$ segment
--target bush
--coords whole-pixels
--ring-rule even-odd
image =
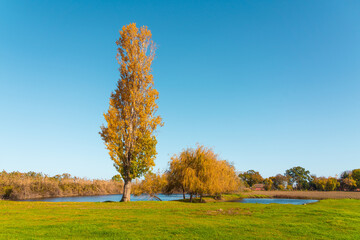
[[[10,197],[13,191],[13,187],[11,186],[6,186],[2,188],[1,194],[3,199],[10,199]]]

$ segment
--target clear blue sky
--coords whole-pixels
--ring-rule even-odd
[[[124,1],[24,1],[0,0],[0,170],[38,171],[52,175],[65,172],[81,177],[110,179],[116,172],[98,133],[100,125],[104,122],[102,114],[107,110],[109,97],[118,79],[115,42],[122,26],[132,22],[149,27],[158,46],[157,57],[153,66],[156,87],[159,91],[159,112],[166,125],[158,131],[158,155],[155,168],[166,169],[170,157],[185,148],[200,143],[214,148],[221,157],[234,163],[239,171],[254,169],[266,177],[280,173],[293,166],[303,166],[318,176],[333,176],[345,170],[360,168],[360,1]]]

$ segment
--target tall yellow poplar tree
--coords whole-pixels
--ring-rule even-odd
[[[153,77],[151,73],[151,65],[155,55],[155,46],[151,38],[151,31],[145,26],[138,28],[135,23],[124,26],[120,32],[120,37],[116,42],[118,47],[117,59],[120,66],[120,78],[117,83],[115,91],[111,93],[109,110],[104,115],[107,125],[101,126],[100,134],[105,143],[107,149],[116,169],[121,175],[124,181],[124,187],[122,201],[130,201],[131,187],[131,183],[132,179],[142,176],[154,166],[154,160],[156,156],[156,146],[157,142],[154,132],[158,126],[163,124],[160,116],[155,116],[158,107],[156,101],[158,98],[158,93],[154,86]]]

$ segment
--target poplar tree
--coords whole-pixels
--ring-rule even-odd
[[[117,47],[117,58],[119,65],[120,78],[117,83],[116,89],[111,93],[109,110],[104,115],[107,124],[101,126],[100,134],[104,142],[116,169],[121,175],[124,181],[123,198],[120,200],[125,202],[130,201],[131,187],[131,181],[145,174],[155,165],[154,160],[157,154],[156,149],[157,142],[154,132],[158,126],[163,124],[161,117],[155,115],[158,107],[156,101],[158,98],[158,91],[154,88],[154,84],[151,66],[155,55],[155,46],[152,40],[152,35],[150,30],[145,26],[138,28],[135,23],[124,26],[120,32],[120,38],[116,41]]]

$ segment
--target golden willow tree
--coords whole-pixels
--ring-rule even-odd
[[[189,148],[184,150],[178,155],[172,156],[170,164],[170,168],[167,174],[168,178],[168,182],[167,191],[170,192],[174,190],[181,191],[183,192],[183,196],[185,199],[185,193],[190,194],[190,201],[192,201],[192,195],[199,195],[201,200],[204,195],[214,195],[219,196],[223,193],[229,193],[238,190],[239,186],[239,180],[236,175],[234,167],[231,164],[224,160],[220,160],[217,154],[214,153],[212,149],[202,146],[198,146],[195,148]]]
[[[120,38],[116,42],[118,47],[117,59],[120,66],[120,78],[117,83],[115,91],[111,93],[109,110],[104,116],[107,123],[107,126],[101,126],[100,134],[105,143],[107,149],[116,169],[121,175],[124,181],[124,187],[122,201],[130,201],[131,185],[132,180],[143,175],[151,169],[154,165],[154,160],[156,156],[156,146],[157,142],[154,132],[158,126],[163,124],[160,116],[155,116],[158,107],[156,101],[158,98],[158,93],[154,86],[153,77],[151,73],[151,65],[155,55],[155,46],[151,38],[151,32],[145,25],[139,29],[134,22],[124,27],[120,32]]]

